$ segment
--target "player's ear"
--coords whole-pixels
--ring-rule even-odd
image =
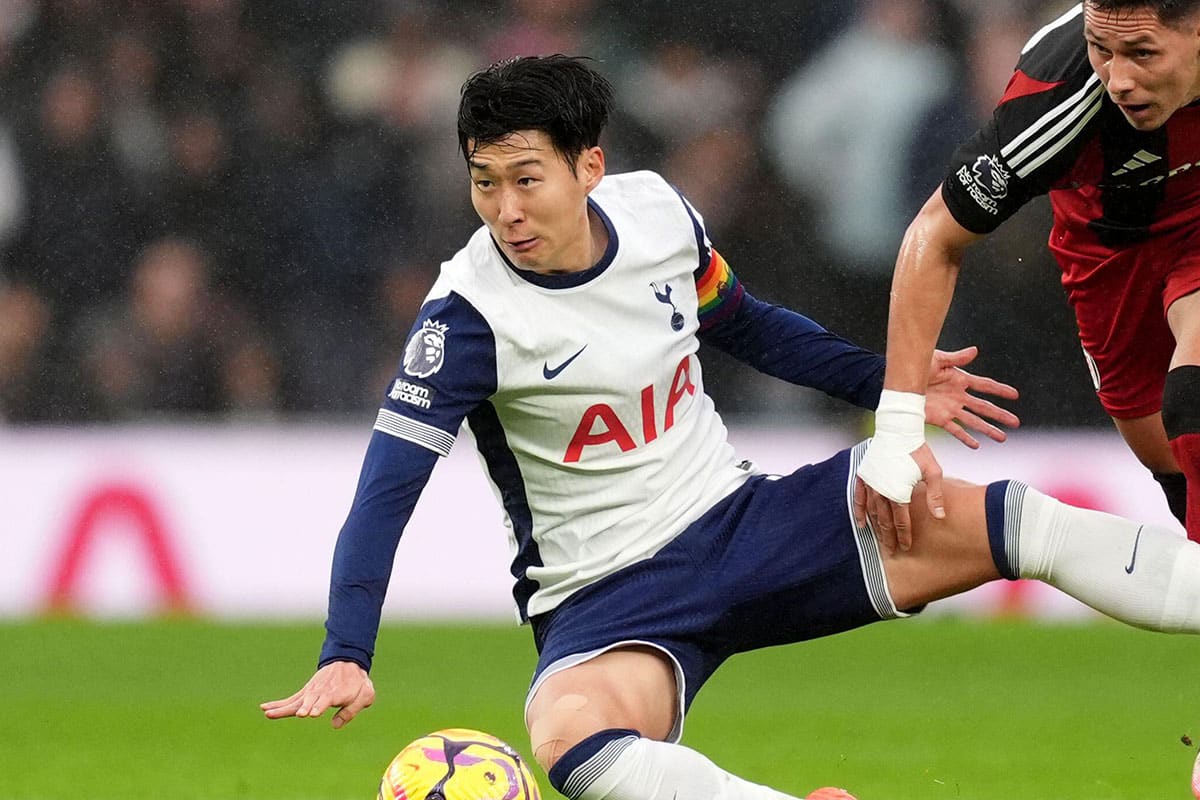
[[[580,155],[578,163],[578,173],[584,181],[586,191],[589,192],[596,187],[605,174],[605,156],[603,151],[598,145],[583,151]]]

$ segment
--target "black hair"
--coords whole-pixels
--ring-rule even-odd
[[[572,167],[581,152],[596,145],[612,111],[614,92],[610,82],[586,63],[588,59],[557,54],[543,57],[520,57],[498,62],[472,75],[462,86],[457,125],[460,148],[466,160],[482,146],[497,142],[517,131],[534,130],[546,133],[555,148]]]
[[[1200,0],[1085,0],[1085,3],[1099,11],[1108,12],[1147,9],[1153,12],[1161,23],[1169,27],[1177,25],[1200,11]]]

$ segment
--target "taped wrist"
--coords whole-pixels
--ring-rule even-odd
[[[875,432],[858,472],[860,478],[878,492],[894,502],[907,503],[911,500],[912,487],[921,479],[921,471],[910,454],[925,444],[924,430],[925,420],[925,396],[918,394],[885,389],[881,394],[880,402],[875,415]]]

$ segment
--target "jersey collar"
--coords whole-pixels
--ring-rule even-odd
[[[609,267],[615,258],[618,247],[618,235],[610,219],[600,206],[589,196],[587,200],[590,209],[595,212],[606,228],[608,239],[606,249],[600,260],[592,267],[578,272],[559,274],[543,274],[519,268],[510,261],[493,239],[493,245],[503,261],[521,279],[540,287],[550,289],[566,289],[583,285],[598,277]]]

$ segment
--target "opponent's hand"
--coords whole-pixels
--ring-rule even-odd
[[[332,720],[332,725],[336,730],[349,722],[361,711],[373,704],[375,697],[373,684],[367,672],[357,663],[345,661],[336,661],[321,667],[298,692],[285,699],[265,702],[259,705],[268,719],[278,719],[286,717],[319,717],[330,707],[338,709]]]
[[[1015,400],[1020,395],[1015,388],[987,377],[974,375],[961,369],[978,357],[978,348],[974,346],[951,352],[935,350],[932,358],[926,395],[925,413],[927,423],[942,428],[968,447],[975,449],[981,445],[969,432],[968,428],[999,442],[1006,441],[1007,435],[992,422],[1011,428],[1019,427],[1019,418],[1014,414],[976,395],[984,394],[1007,400]]]
[[[856,522],[860,527],[869,524],[882,548],[890,555],[911,549],[912,544],[912,526],[910,509],[911,487],[904,502],[885,495],[875,489],[865,480],[862,467],[867,465],[865,457],[856,480],[853,501],[853,512]],[[927,484],[926,499],[930,512],[934,517],[940,519],[945,517],[944,500],[942,485],[942,470],[928,445],[924,444],[908,456],[919,478],[914,483],[924,480]]]
[[[911,518],[908,507],[914,485],[924,479],[927,484],[927,501],[934,518],[945,517],[940,468],[924,440],[925,410],[926,404],[924,395],[884,389],[875,416],[875,433],[858,468],[853,509],[855,520],[860,526],[870,524],[882,546],[890,553],[911,548],[912,539]]]

